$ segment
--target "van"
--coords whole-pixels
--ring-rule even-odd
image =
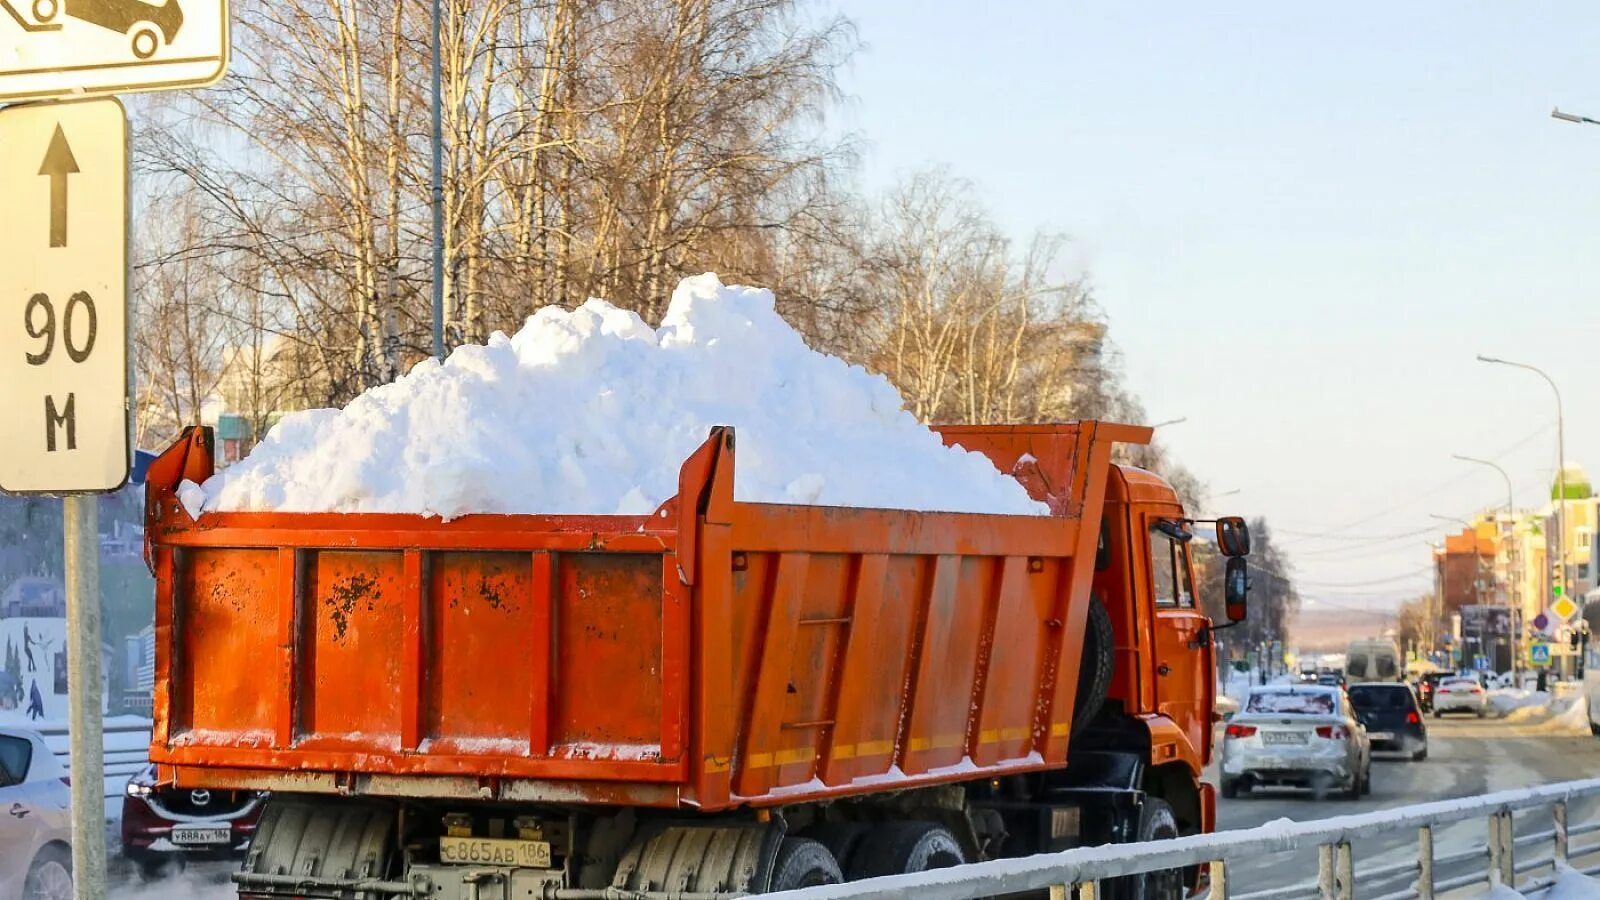
[[[1402,660],[1398,646],[1393,640],[1381,639],[1355,640],[1349,645],[1345,670],[1349,683],[1376,682],[1400,682],[1403,678]]]

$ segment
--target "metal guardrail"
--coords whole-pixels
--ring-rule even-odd
[[[1567,819],[1573,801],[1600,798],[1599,778],[1298,823],[1273,823],[1261,827],[1138,844],[1107,845],[1023,858],[979,863],[911,875],[901,875],[773,894],[774,900],[887,900],[912,896],[922,900],[962,900],[1028,891],[1048,891],[1053,900],[1097,900],[1109,879],[1192,866],[1209,867],[1212,900],[1285,900],[1302,897],[1341,900],[1374,896],[1371,887],[1414,875],[1412,887],[1381,895],[1380,900],[1427,900],[1462,887],[1497,882],[1526,892],[1553,884],[1556,864],[1600,854],[1600,842],[1574,846],[1571,839],[1600,831],[1600,821],[1571,826]],[[1318,851],[1318,877],[1301,885],[1248,894],[1230,891],[1229,867],[1242,860],[1315,847]],[[1360,870],[1352,845],[1356,840],[1403,833],[1415,835],[1415,860]],[[1467,852],[1435,856],[1434,837],[1440,827],[1478,820],[1487,823],[1484,845]],[[1516,812],[1547,811],[1546,828],[1519,836],[1515,832]],[[1469,865],[1469,873],[1445,877],[1442,868]],[[1600,866],[1571,865],[1584,874],[1600,873]],[[1549,849],[1524,859],[1517,854],[1542,847]]]
[[[105,800],[120,797],[127,779],[142,770],[148,763],[148,746],[150,734],[150,724],[136,725],[107,725],[102,729],[105,738],[109,743],[115,735],[139,734],[144,737],[138,749],[109,749],[104,752]],[[38,729],[53,754],[58,758],[64,767],[70,769],[69,743],[71,738],[67,728]]]

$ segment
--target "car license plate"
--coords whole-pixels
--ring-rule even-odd
[[[1299,732],[1262,732],[1262,744],[1273,745],[1302,745],[1307,743],[1306,734]]]
[[[1388,732],[1369,732],[1369,740],[1378,741],[1388,741],[1393,740],[1395,736],[1394,733]]]
[[[548,842],[466,837],[441,837],[440,842],[440,862],[455,864],[479,864],[541,868],[549,868],[551,864],[551,847]]]
[[[171,842],[178,845],[208,845],[229,844],[231,840],[231,828],[227,826],[209,826],[207,827],[174,827],[171,832]]]

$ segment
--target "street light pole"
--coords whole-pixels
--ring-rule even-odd
[[[1558,447],[1557,492],[1557,540],[1558,584],[1565,596],[1567,584],[1567,561],[1566,506],[1567,502],[1563,403],[1560,391],[1553,379],[1541,369],[1532,365],[1495,358],[1479,354],[1476,359],[1483,362],[1509,366],[1533,372],[1545,380],[1555,395],[1557,409]]]
[[[1583,124],[1600,124],[1600,120],[1597,120],[1583,116],[1563,112],[1557,107],[1552,110],[1551,117],[1558,120],[1574,123]]]
[[[442,363],[445,355],[444,320],[444,197],[443,172],[442,79],[441,44],[442,19],[441,0],[432,0],[431,68],[432,117],[431,126],[431,173],[433,283],[432,288],[432,340],[433,358]]]
[[[1188,421],[1186,416],[1185,416],[1163,421],[1150,426],[1149,427],[1153,430],[1172,425],[1180,424]]]
[[[1506,548],[1507,576],[1507,590],[1506,599],[1512,643],[1511,651],[1513,672],[1519,671],[1516,642],[1519,631],[1517,624],[1517,614],[1520,604],[1517,594],[1516,562],[1519,557],[1514,551],[1515,519],[1514,489],[1511,479],[1505,469],[1493,461],[1452,453],[1454,459],[1490,467],[1499,473],[1505,482],[1507,490],[1507,528],[1504,539]]]

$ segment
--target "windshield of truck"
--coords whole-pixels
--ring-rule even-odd
[[[1366,677],[1368,662],[1365,654],[1359,654],[1353,653],[1349,655],[1347,662],[1347,670],[1351,678],[1362,678]]]
[[[1325,715],[1333,714],[1337,705],[1335,695],[1330,691],[1256,691],[1249,696],[1245,709],[1247,713]]]
[[[1355,685],[1348,690],[1351,704],[1359,709],[1374,710],[1407,710],[1412,704],[1410,690],[1402,686],[1372,685]]]
[[[1150,547],[1155,605],[1161,608],[1193,608],[1195,604],[1188,563],[1187,547],[1152,526],[1150,533]]]

